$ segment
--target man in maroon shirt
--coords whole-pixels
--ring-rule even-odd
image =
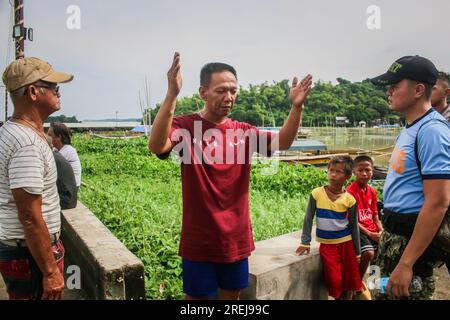
[[[249,212],[249,192],[250,164],[253,152],[257,152],[263,155],[269,155],[278,150],[285,150],[290,147],[296,136],[301,120],[304,102],[312,86],[312,76],[308,75],[301,82],[294,78],[290,92],[292,107],[286,122],[277,134],[261,131],[250,124],[234,121],[228,117],[236,100],[238,88],[236,71],[233,67],[222,63],[211,63],[204,66],[201,71],[199,93],[204,103],[203,109],[197,113],[174,117],[177,97],[182,87],[179,53],[175,53],[172,66],[168,72],[168,89],[166,97],[154,121],[149,142],[149,149],[163,160],[173,150],[179,154],[181,161],[183,208],[182,230],[179,253],[182,258],[183,274],[183,287],[187,299],[206,299],[216,297],[220,288],[219,299],[239,299],[240,290],[248,286],[248,257],[254,249],[254,245]]]

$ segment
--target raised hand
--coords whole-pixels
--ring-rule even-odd
[[[167,94],[172,97],[177,97],[181,90],[182,84],[182,79],[180,71],[180,54],[177,52],[175,52],[172,65],[167,74],[168,80],[168,92]]]
[[[299,108],[303,109],[303,106],[307,96],[312,86],[312,75],[308,74],[303,80],[299,82],[297,77],[294,77],[290,91],[290,97],[292,105]]]

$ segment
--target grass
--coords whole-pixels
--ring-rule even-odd
[[[181,277],[181,260],[177,253],[181,228],[182,202],[180,171],[179,165],[170,161],[161,161],[148,152],[145,139],[121,140],[92,139],[83,135],[75,135],[74,145],[78,150],[83,168],[83,181],[87,187],[82,187],[79,195],[81,200],[111,231],[131,251],[144,262],[145,270],[146,295],[147,299],[179,299],[183,297]],[[250,209],[255,242],[298,230],[302,223],[308,197],[311,189],[326,182],[326,173],[317,169],[279,163],[278,174],[272,175],[261,174],[264,164],[256,164],[252,168],[250,199]],[[165,291],[159,291],[161,282],[165,286]]]

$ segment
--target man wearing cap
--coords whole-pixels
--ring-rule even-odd
[[[377,262],[381,269],[381,276],[391,276],[386,290],[390,298],[408,297],[412,299],[430,299],[434,291],[433,268],[441,264],[443,253],[430,245],[450,204],[450,129],[444,118],[431,107],[430,97],[438,76],[438,72],[433,63],[427,59],[419,56],[406,56],[396,61],[385,74],[370,80],[375,84],[388,86],[387,92],[390,108],[404,116],[407,124],[399,136],[389,164],[389,169],[383,192],[384,204],[383,223],[385,230],[381,237]],[[414,274],[422,279],[422,291],[411,296],[408,289]]]
[[[439,72],[438,78],[436,84],[433,88],[433,91],[431,97],[431,102],[434,109],[440,113],[446,120],[450,122],[450,106],[448,103],[447,99],[450,94],[450,76],[444,72]]]
[[[4,279],[10,299],[41,299],[58,300],[62,298],[64,287],[63,269],[64,257],[64,247],[59,239],[60,229],[60,206],[56,183],[57,171],[52,151],[47,143],[43,127],[44,120],[50,115],[60,109],[60,97],[58,83],[71,81],[74,76],[55,71],[47,62],[37,58],[30,57],[16,60],[7,67],[3,74],[3,80],[14,104],[14,114],[0,129],[0,272]]]

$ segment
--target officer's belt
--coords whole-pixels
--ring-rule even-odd
[[[383,221],[383,226],[388,232],[409,238],[411,238],[416,222],[418,214],[402,214],[391,211],[388,209],[384,208],[383,212],[382,223]]]
[[[402,214],[394,212],[384,208],[382,220],[384,229],[391,233],[405,237],[409,240],[411,237],[414,230],[418,214]],[[441,261],[442,265],[446,261],[450,261],[450,256],[443,251],[435,248],[434,246],[430,244],[417,261],[414,266],[415,272],[419,275],[428,277],[432,275],[432,268],[430,269],[427,265],[427,261]]]

